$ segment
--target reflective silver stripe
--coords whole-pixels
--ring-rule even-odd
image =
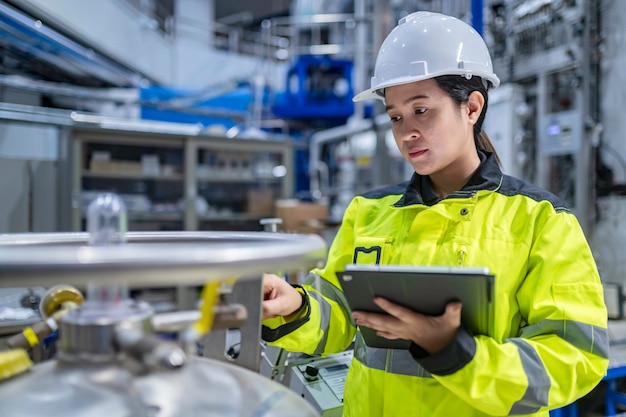
[[[548,395],[551,385],[549,376],[537,352],[526,342],[518,337],[514,339],[508,339],[507,342],[515,344],[518,349],[523,368],[528,380],[528,386],[522,398],[513,405],[508,415],[521,415],[535,413],[542,407],[548,406]]]
[[[523,328],[520,336],[523,338],[529,338],[540,335],[554,334],[562,338],[577,348],[590,353],[595,354],[604,358],[608,358],[609,353],[608,330],[600,327],[576,321],[566,320],[561,321],[557,320],[544,320],[536,324]]]
[[[307,286],[309,296],[314,296],[320,307],[321,322],[320,327],[324,333],[314,352],[317,355],[321,355],[326,347],[326,343],[328,339],[328,331],[330,323],[330,304],[323,298],[325,297],[336,302],[341,306],[348,309],[348,303],[341,290],[323,278],[313,274],[309,274],[303,285]],[[349,319],[352,325],[357,325],[349,315]]]
[[[387,349],[367,347],[359,331],[356,336],[354,351],[354,358],[367,367],[384,371],[386,368],[386,363]]]
[[[592,349],[592,353],[607,359],[609,358],[609,348],[610,343],[609,340],[609,334],[608,329],[604,329],[596,326],[592,326],[592,338],[593,342]]]
[[[407,350],[390,350],[379,348],[368,347],[364,342],[360,332],[357,334],[354,351],[354,357],[365,366],[395,374],[421,377],[426,378],[432,378],[432,375],[416,362]]]
[[[310,297],[314,297],[317,301],[320,308],[320,328],[323,332],[323,335],[314,352],[314,354],[320,354],[324,353],[324,351],[328,337],[331,311],[331,307],[329,303],[316,291],[309,288],[308,293]]]
[[[389,350],[389,358],[387,370],[388,372],[396,374],[414,376],[426,378],[432,378],[432,375],[417,362],[411,355],[408,350],[401,350],[395,349],[393,350]]]
[[[338,288],[332,284],[321,277],[317,278],[316,274],[309,274],[309,275],[303,284],[318,291],[325,297],[331,300],[336,302],[343,307],[348,310],[349,309],[349,305],[342,291]]]

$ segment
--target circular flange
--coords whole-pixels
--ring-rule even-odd
[[[58,283],[83,287],[89,282],[105,282],[109,285],[122,284],[132,287],[187,285],[202,285],[210,281],[256,277],[265,272],[296,270],[314,267],[326,258],[326,243],[320,236],[313,235],[259,232],[131,232],[126,235],[127,243],[108,246],[92,246],[88,244],[89,235],[85,233],[70,233],[14,234],[0,235],[0,286],[5,287],[43,286],[48,287]]]

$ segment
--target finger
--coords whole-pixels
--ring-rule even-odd
[[[280,278],[273,274],[270,274],[264,273],[262,279],[263,286],[264,288],[268,287],[272,287],[276,285],[277,280],[280,280]]]
[[[264,318],[276,317],[276,316],[280,315],[280,310],[281,308],[280,301],[276,299],[271,299],[273,300],[267,300],[262,302],[262,306],[263,314]]]
[[[264,300],[272,300],[276,298],[277,292],[276,288],[272,287],[270,288],[268,288],[267,291],[264,292]]]
[[[263,319],[273,318],[278,317],[270,311],[271,310],[264,307],[262,309],[262,319]]]
[[[384,298],[380,297],[375,297],[373,301],[381,308],[388,313],[393,316],[398,318],[405,317],[406,315],[414,313],[412,310],[406,308],[392,302]]]
[[[379,314],[375,313],[366,313],[360,312],[356,314],[356,323],[358,326],[367,327],[375,330],[388,331],[393,329],[395,324],[398,323],[398,320],[388,315]]]
[[[262,302],[262,315],[264,319],[272,317],[272,309],[270,304],[269,307],[267,302]]]
[[[275,284],[273,280],[269,279],[264,279],[262,283],[262,287],[264,292],[268,291],[270,289],[275,287]]]
[[[384,337],[384,338],[392,340],[399,339],[399,337],[392,333],[387,331],[377,331],[376,334],[378,336]]]
[[[365,313],[354,312],[353,311],[352,316],[358,326],[366,326],[368,323],[367,314]]]
[[[353,319],[357,320],[357,321],[370,323],[371,322],[381,320],[388,317],[387,315],[382,314],[365,312],[361,311],[354,311],[352,314]]]
[[[262,276],[263,285],[271,281],[272,280],[272,276],[269,274],[264,273]]]

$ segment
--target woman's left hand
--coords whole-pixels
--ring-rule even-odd
[[[377,297],[373,300],[378,306],[389,314],[388,315],[358,311],[354,311],[352,316],[356,321],[357,325],[371,328],[377,331],[377,335],[390,339],[404,339],[411,340],[431,354],[437,353],[454,339],[461,323],[461,312],[462,306],[460,302],[452,302],[447,305],[444,314],[440,316],[430,316],[417,313],[409,309],[393,303],[381,297]]]

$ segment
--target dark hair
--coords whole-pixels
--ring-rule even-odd
[[[468,102],[470,94],[475,91],[480,92],[484,98],[484,105],[481,113],[473,128],[474,132],[474,139],[477,149],[487,151],[493,153],[498,164],[501,165],[500,159],[495,149],[488,136],[482,127],[488,106],[488,97],[487,88],[481,77],[474,76],[469,79],[458,75],[445,75],[434,78],[440,88],[450,95],[454,102],[458,105]]]

